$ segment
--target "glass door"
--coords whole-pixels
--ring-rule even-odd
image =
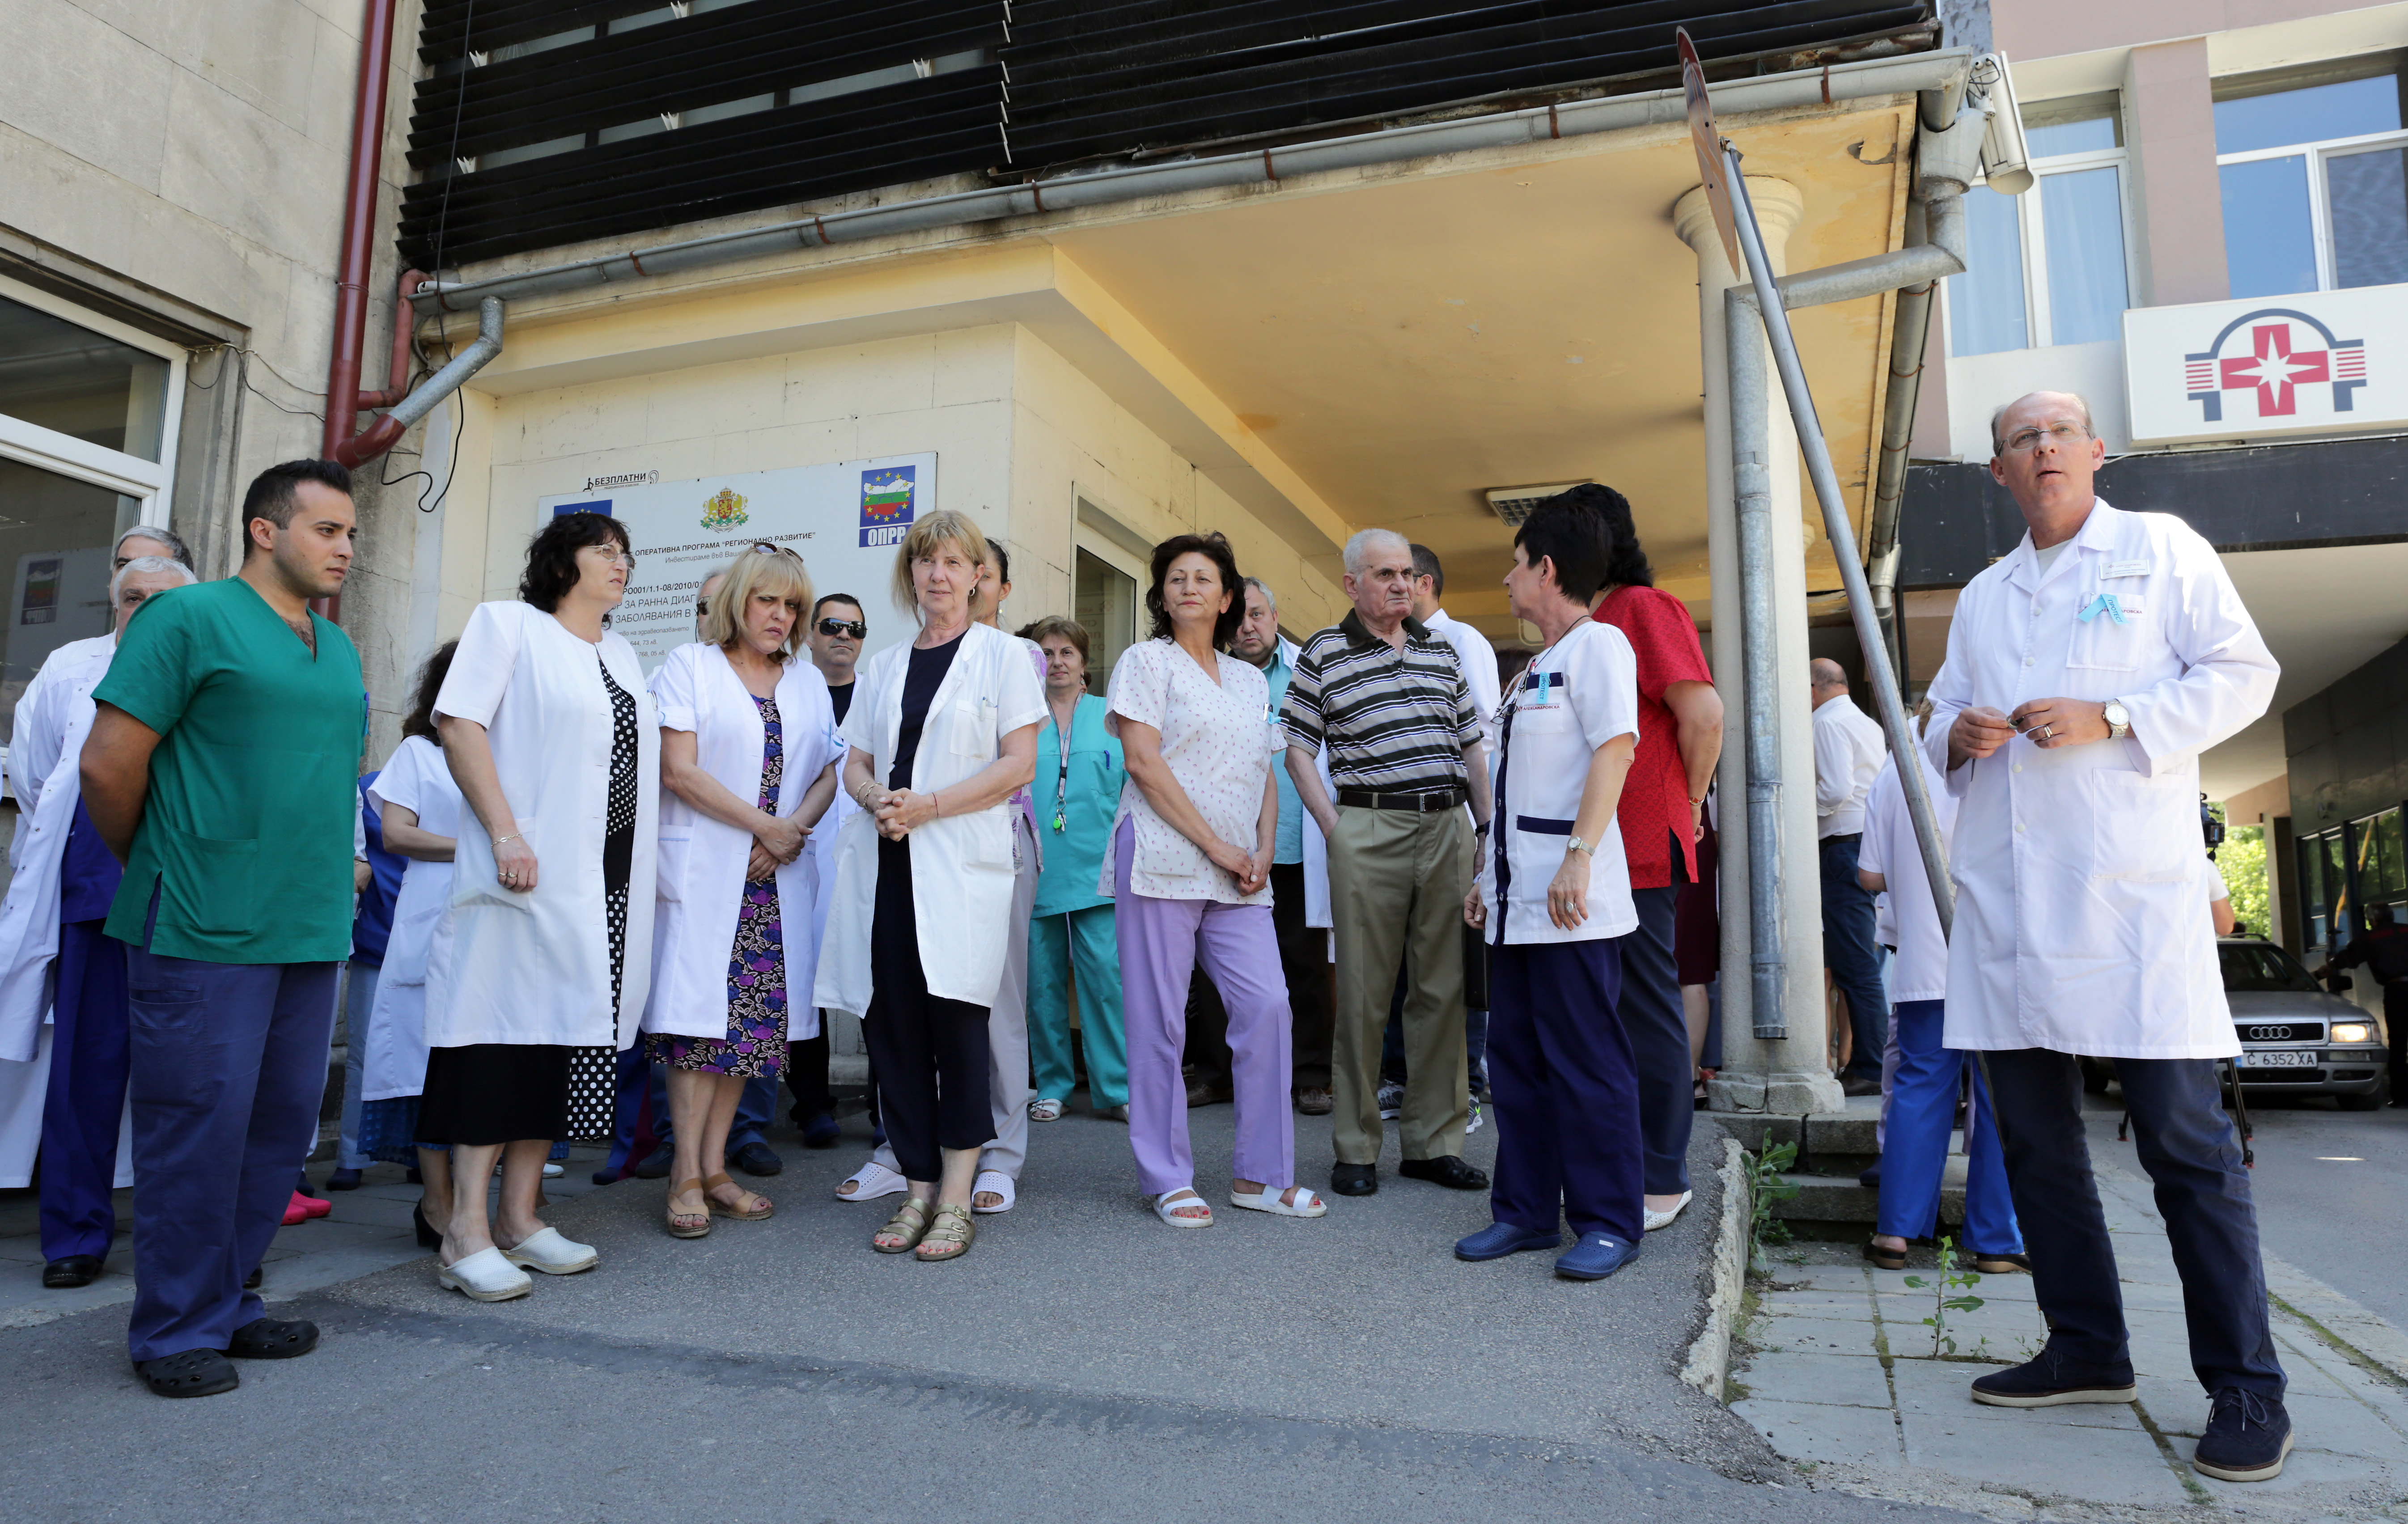
[[[1111,673],[1120,655],[1138,639],[1137,618],[1140,595],[1138,577],[1083,545],[1075,551],[1073,617],[1089,632],[1091,649],[1091,691],[1100,696],[1106,693]]]

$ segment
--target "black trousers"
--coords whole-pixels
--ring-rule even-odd
[[[989,1101],[988,1008],[930,995],[919,950],[911,887],[910,842],[882,839],[872,932],[872,994],[865,1024],[889,1143],[907,1179],[930,1183],[940,1179],[943,1149],[978,1149],[995,1136]]]
[[[829,1087],[830,1047],[827,1033],[827,1013],[822,1009],[820,1032],[813,1037],[791,1041],[788,1046],[788,1061],[784,1078],[795,1101],[794,1120],[799,1128],[816,1116],[830,1114],[833,1108]]]
[[[1640,925],[1616,940],[1620,967],[1619,1014],[1635,1062],[1645,1193],[1674,1196],[1690,1189],[1685,1163],[1695,1114],[1695,1077],[1674,952],[1675,912],[1681,885],[1631,890]],[[1673,859],[1676,876],[1685,876],[1677,851]]]
[[[2391,1099],[2395,1104],[2408,1105],[2408,978],[2387,984],[2384,988],[2384,1012],[2388,1046]]]
[[[1307,926],[1304,867],[1298,864],[1273,864],[1270,878],[1273,894],[1273,924],[1291,1011],[1292,1090],[1330,1089],[1334,1021],[1333,990],[1326,929]],[[1226,1039],[1226,1012],[1214,987],[1199,967],[1190,989],[1183,1061],[1195,1076],[1224,1090],[1232,1089],[1231,1055]]]
[[[2115,1059],[2139,1159],[2151,1178],[2182,1283],[2194,1374],[2210,1393],[2232,1386],[2279,1399],[2286,1386],[2270,1327],[2267,1292],[2253,1204],[2234,1127],[2223,1108],[2215,1060],[2130,1060]],[[2115,1260],[2091,1169],[2082,1113],[2082,1078],[2075,1057],[2047,1049],[2018,1049],[1986,1054],[2011,1192],[2031,1262],[2036,1301],[2053,1329],[2046,1347],[2075,1375],[2130,1379],[2131,1366]]]

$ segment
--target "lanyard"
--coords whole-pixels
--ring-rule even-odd
[[[1070,737],[1056,719],[1054,722],[1057,734],[1057,786],[1053,816],[1050,824],[1051,830],[1057,833],[1065,833],[1067,827],[1066,805],[1068,764],[1070,748]],[[1076,710],[1075,704],[1073,708],[1074,725]]]

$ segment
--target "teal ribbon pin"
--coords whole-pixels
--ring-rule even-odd
[[[2078,622],[2087,623],[2103,611],[2118,625],[2128,624],[2129,620],[2116,595],[2109,592],[2100,592],[2078,614]]]

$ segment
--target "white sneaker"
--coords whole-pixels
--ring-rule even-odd
[[[1404,1086],[1391,1082],[1384,1082],[1378,1088],[1377,1098],[1381,1117],[1384,1119],[1395,1119],[1399,1116],[1404,1097]]]
[[[1467,1136],[1481,1130],[1484,1123],[1484,1113],[1482,1104],[1476,1100],[1470,1103],[1469,1118],[1466,1128]]]

